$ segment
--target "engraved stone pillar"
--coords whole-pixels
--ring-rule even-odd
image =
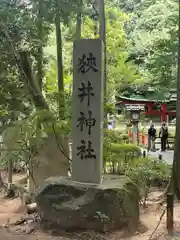
[[[98,39],[82,39],[74,42],[73,57],[73,98],[72,115],[73,113],[72,134],[73,139],[72,148],[72,180],[84,183],[91,183],[100,184],[102,180],[103,145],[103,110],[104,106],[103,85],[103,60],[102,41]]]

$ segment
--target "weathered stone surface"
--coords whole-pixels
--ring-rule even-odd
[[[60,150],[56,140],[54,136],[50,138],[44,140],[44,144],[38,155],[32,159],[31,158],[30,166],[29,183],[29,192],[33,194],[36,190],[43,182],[46,179],[52,176],[68,176],[68,168],[69,164],[68,159],[66,156],[69,156],[69,150],[68,141],[67,139],[63,139],[59,146],[63,146],[64,155]]]
[[[38,209],[44,224],[44,226],[58,226],[58,228],[67,229],[92,229],[98,231],[108,231],[114,229],[118,229],[124,226],[127,227],[135,227],[139,222],[139,194],[136,185],[128,178],[124,176],[105,176],[103,182],[99,185],[85,184],[77,182],[73,182],[69,177],[53,177],[45,180],[43,186],[37,190],[36,198]]]
[[[103,53],[102,41],[99,39],[82,39],[74,42],[73,53],[73,90],[72,113],[72,161],[72,180],[85,183],[101,184],[102,178],[103,152],[103,135],[104,123],[103,125],[104,116],[103,112],[104,106],[103,102],[104,98],[104,91],[103,83],[104,79],[103,74],[104,74],[102,53]]]

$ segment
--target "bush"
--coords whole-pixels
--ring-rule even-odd
[[[165,183],[167,184],[170,178],[171,174],[171,169],[169,165],[161,160],[157,159],[148,158],[144,158],[140,157],[142,158],[138,158],[131,162],[131,164],[127,165],[124,171],[124,174],[130,177],[139,187],[142,196],[146,199],[147,197],[148,191],[151,186],[153,186],[157,185],[161,186]]]
[[[171,169],[169,165],[161,160],[157,159],[154,159],[146,157],[147,158],[140,157],[131,162],[131,163],[126,170],[125,173],[127,175],[139,185],[143,184],[145,181],[147,185],[153,185],[155,179],[161,179],[161,181],[168,181],[171,171]]]
[[[130,144],[119,144],[113,143],[111,146],[111,151],[114,153],[122,155],[126,155],[132,157],[139,157],[141,155],[141,151],[140,147],[136,146],[138,145]]]
[[[138,185],[143,196],[147,195],[149,187],[156,185],[162,186],[163,184],[168,182],[171,174],[171,170],[169,165],[165,163],[158,159],[148,158],[149,157],[143,158],[141,155],[141,149],[137,145],[131,144],[125,144],[123,138],[123,134],[118,132],[111,131],[107,131],[105,136],[104,147],[104,168],[105,172],[116,174],[125,175],[129,177]]]
[[[122,133],[121,133],[117,131],[108,130],[106,129],[104,133],[104,150],[103,154],[104,160],[104,170],[106,173],[106,163],[109,162],[110,162],[111,158],[111,152],[112,154],[111,145],[114,143],[118,143],[120,144],[124,142],[123,138]]]
[[[105,162],[106,170],[111,173],[119,173],[119,174],[123,173],[125,164],[132,161],[132,160],[141,156],[141,150],[138,146],[131,144],[123,144],[111,143],[108,147],[106,146]]]
[[[112,143],[123,143],[124,141],[124,136],[121,132],[117,131],[109,130],[105,130],[104,137],[105,135],[106,141],[110,141]]]

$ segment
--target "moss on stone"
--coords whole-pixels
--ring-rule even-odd
[[[53,224],[59,223],[57,225],[65,229],[74,228],[91,229],[101,231],[107,231],[113,229],[118,229],[124,226],[135,226],[139,221],[139,192],[137,187],[127,176],[110,176],[108,175],[104,177],[102,184],[99,185],[85,184],[74,182],[69,178],[62,177],[48,178],[37,192],[36,198],[40,215],[44,221],[49,221]]]

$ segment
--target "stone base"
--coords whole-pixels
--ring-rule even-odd
[[[38,209],[43,223],[46,227],[57,227],[65,230],[82,229],[89,229],[97,231],[103,231],[103,232],[124,227],[128,227],[133,228],[137,226],[139,222],[139,193],[135,184],[128,178],[124,176],[105,176],[101,185],[84,184],[77,182],[73,182],[69,177],[52,177],[44,181],[44,184],[37,190],[36,198]]]

